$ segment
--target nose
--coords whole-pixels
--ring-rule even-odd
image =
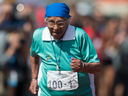
[[[58,29],[58,25],[56,23],[53,27],[54,30],[57,30]]]

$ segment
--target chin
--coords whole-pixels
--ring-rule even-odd
[[[52,34],[52,35],[55,39],[60,38],[60,35],[58,34]]]
[[[52,36],[56,39],[60,39],[61,36],[55,35]]]

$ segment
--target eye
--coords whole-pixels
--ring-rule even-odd
[[[53,20],[49,20],[48,22],[49,24],[53,24],[55,22]]]
[[[57,25],[59,26],[63,26],[64,24],[64,22],[58,22]]]

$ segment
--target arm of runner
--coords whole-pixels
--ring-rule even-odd
[[[39,67],[39,56],[33,57],[30,55],[31,71],[32,77],[31,85],[30,83],[29,91],[33,94],[36,95],[38,90],[38,85],[37,80]],[[30,50],[31,50],[31,49],[30,48]]]
[[[93,74],[101,71],[101,63],[100,62],[98,63],[84,63],[84,65],[82,71],[85,72],[92,73]]]
[[[72,59],[71,64],[70,64],[73,71],[76,72],[80,72],[81,71],[90,73],[94,74],[94,73],[102,71],[101,70],[101,63],[87,63],[83,62],[78,59],[74,58],[70,58]]]

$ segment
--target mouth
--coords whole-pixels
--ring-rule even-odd
[[[60,33],[60,31],[56,31],[58,32],[53,32],[51,33],[56,35]]]

